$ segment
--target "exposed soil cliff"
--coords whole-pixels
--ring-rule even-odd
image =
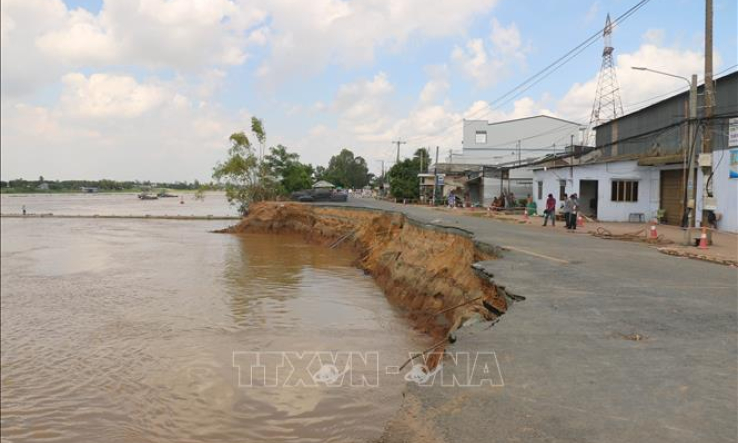
[[[488,276],[480,275],[471,265],[477,261],[493,258],[491,251],[485,251],[461,231],[454,232],[443,228],[420,225],[400,214],[348,208],[319,207],[296,203],[260,203],[252,206],[249,216],[237,225],[226,230],[231,233],[252,232],[290,232],[302,234],[306,240],[330,247],[352,247],[357,253],[357,266],[372,275],[392,303],[405,308],[417,326],[436,336],[447,335],[471,319],[491,320],[506,311],[508,303],[503,290],[497,288]]]

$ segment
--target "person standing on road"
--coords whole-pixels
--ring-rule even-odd
[[[565,195],[564,193],[561,208],[563,213],[565,225],[568,230],[569,228],[569,217],[571,209],[570,208],[569,197],[566,193]]]
[[[543,226],[547,226],[548,219],[550,218],[552,227],[555,226],[555,222],[556,200],[552,194],[548,194],[548,197],[546,201],[546,207],[544,211],[544,222]]]
[[[571,222],[571,228],[572,230],[576,230],[577,224],[578,206],[579,208],[578,194],[574,193],[571,198],[573,202],[573,204],[572,211],[570,216]]]
[[[572,230],[576,230],[576,216],[578,208],[578,202],[576,193],[569,195],[564,205],[564,209],[566,224],[567,229]]]
[[[453,191],[451,191],[448,196],[448,206],[453,209],[454,207],[455,209],[455,199],[456,199],[455,195]]]
[[[22,215],[25,216],[27,212],[26,210],[26,206],[24,205],[22,205]]]

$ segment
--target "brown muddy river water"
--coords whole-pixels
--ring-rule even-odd
[[[380,437],[384,424],[401,404],[403,376],[387,374],[384,367],[401,364],[410,352],[425,348],[429,340],[413,331],[400,313],[390,306],[372,279],[350,265],[353,258],[348,252],[307,245],[300,238],[287,236],[209,234],[227,222],[205,221],[2,218],[1,223],[1,391],[2,442],[244,442],[277,441],[366,441]],[[331,369],[350,374],[352,379],[331,377]],[[326,356],[334,356],[336,365],[321,366]],[[321,355],[308,366],[308,355]]]

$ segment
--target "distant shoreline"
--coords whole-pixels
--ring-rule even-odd
[[[48,213],[46,214],[29,214],[10,213],[6,214],[0,214],[0,218],[56,218],[79,219],[132,219],[155,220],[241,220],[243,217],[235,216],[216,216],[208,215],[204,216],[186,215],[151,215],[147,214],[141,215],[99,215],[95,214],[91,215],[69,215]]]
[[[109,190],[94,192],[81,192],[78,190],[56,190],[52,191],[48,190],[43,191],[31,192],[27,190],[10,190],[2,189],[0,192],[1,195],[17,196],[39,196],[60,194],[73,195],[98,195],[121,194],[139,194],[145,192],[154,193],[151,191],[144,191],[139,189]],[[173,192],[179,194],[194,194],[198,190],[186,190],[166,189],[167,192]],[[214,193],[223,192],[225,191],[213,190],[209,190],[204,193]]]

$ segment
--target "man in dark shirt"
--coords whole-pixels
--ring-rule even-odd
[[[551,219],[552,226],[555,226],[555,210],[556,200],[552,194],[548,194],[548,197],[546,201],[546,207],[544,211],[544,222],[543,226],[546,226],[549,218]]]

